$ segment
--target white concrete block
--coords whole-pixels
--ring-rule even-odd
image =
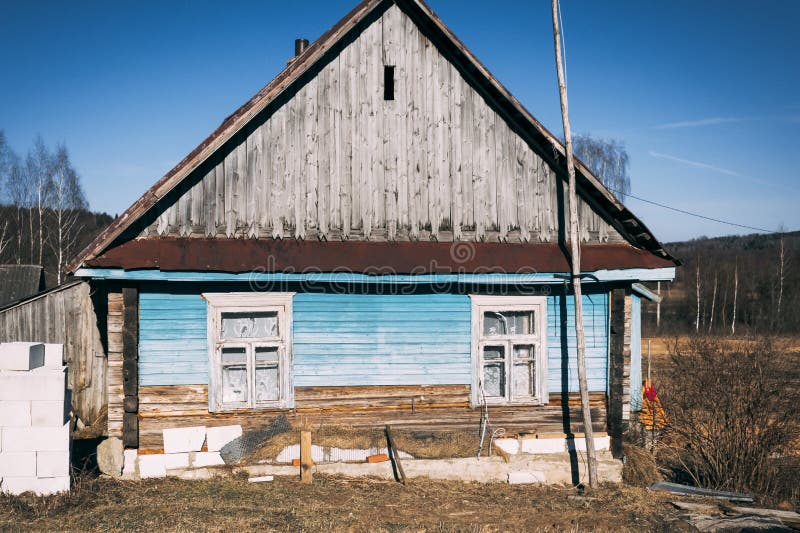
[[[50,427],[63,425],[67,421],[64,411],[64,401],[41,401],[35,400],[30,402],[30,409],[31,425],[38,427]]]
[[[585,452],[587,449],[585,437],[579,437],[567,440],[568,449],[571,451],[580,451]],[[594,441],[595,451],[606,451],[610,449],[610,436],[595,436]]]
[[[182,452],[184,453],[166,454],[164,456],[165,468],[168,470],[173,469],[188,468],[190,463],[189,452]]]
[[[517,454],[519,452],[520,446],[519,440],[515,438],[498,438],[493,441],[493,445],[507,453],[513,455]]]
[[[20,494],[24,492],[33,492],[38,495],[46,495],[69,491],[70,487],[70,480],[69,476],[63,476],[59,477],[48,478],[26,477],[17,477],[3,478],[0,490],[13,494]]]
[[[0,477],[23,477],[36,476],[36,452],[5,452],[0,454]]]
[[[2,435],[2,449],[6,452],[37,451],[61,451],[68,450],[70,437],[69,424],[68,422],[59,427],[4,428]]]
[[[164,429],[163,431],[164,453],[175,453],[200,451],[205,440],[206,434],[206,426]]]
[[[63,400],[66,388],[66,376],[63,370],[40,369],[40,371],[26,372],[0,372],[0,401],[5,400],[17,401],[30,400]]]
[[[44,343],[44,366],[48,368],[61,368],[64,366],[63,353],[63,344]]]
[[[274,477],[271,475],[264,475],[266,476],[262,476],[252,477],[248,478],[248,482],[252,483],[265,482],[270,482],[274,480]]]
[[[543,471],[517,471],[517,472],[508,472],[508,484],[537,484],[546,482],[546,477]]]
[[[45,359],[45,350],[44,345],[40,343],[22,342],[8,342],[6,343],[0,343],[0,370],[23,371],[28,371],[43,366]]]
[[[242,435],[242,427],[239,425],[232,425],[230,426],[208,427],[206,431],[207,447],[209,452],[220,451],[223,446]]]
[[[161,477],[166,477],[165,454],[153,454],[151,455],[139,455],[138,460],[139,474],[142,479]]]
[[[136,466],[138,455],[138,451],[135,449],[126,449],[123,453],[123,462],[122,477],[133,477],[136,472]]]
[[[30,405],[30,401],[12,401],[6,400],[0,402],[0,426],[5,427],[27,427],[31,425]]]
[[[566,444],[566,439],[562,438],[546,438],[544,439],[532,438],[521,440],[521,449],[522,453],[535,454],[563,453],[567,451]]]
[[[199,467],[223,465],[225,464],[219,452],[197,452],[192,459],[192,467]]]
[[[36,452],[36,475],[41,478],[69,476],[70,460],[70,454],[69,450],[54,452]]]

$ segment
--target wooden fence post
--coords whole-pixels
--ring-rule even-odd
[[[301,482],[306,483],[312,483],[312,469],[313,463],[311,449],[312,451],[311,436],[311,432],[307,430],[301,430],[300,449],[301,460],[300,463],[300,472]]]

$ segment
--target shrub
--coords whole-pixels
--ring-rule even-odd
[[[660,396],[669,420],[662,443],[661,455],[668,459],[677,478],[690,478],[697,485],[711,488],[753,492],[764,495],[774,494],[778,491],[777,458],[786,456],[796,445],[798,436],[797,403],[800,398],[796,381],[797,355],[781,353],[769,339],[733,342],[710,338],[695,338],[683,343],[676,342]]]

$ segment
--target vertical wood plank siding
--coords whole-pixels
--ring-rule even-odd
[[[106,358],[88,283],[77,283],[51,291],[40,297],[28,301],[0,312],[0,342],[11,342],[20,341],[64,344],[64,360],[68,363],[68,384],[72,394],[72,405],[76,415],[87,425],[92,425],[102,416],[106,402]]]
[[[470,384],[471,322],[471,305],[468,296],[445,294],[412,295],[305,294],[296,295],[294,301],[294,376],[296,386],[421,385]]]
[[[527,145],[395,4],[307,80],[290,89],[289,98],[239,137],[238,145],[225,147],[213,169],[206,165],[177,192],[156,208],[160,214],[142,235],[156,235],[396,240],[448,239],[552,242],[557,237],[558,217],[556,178],[553,170]],[[623,239],[580,198],[581,239],[593,242]],[[395,66],[395,100],[383,100],[383,65]]]
[[[300,293],[295,296],[293,306],[293,332],[294,380],[297,387],[328,386],[471,384],[471,307],[468,295],[444,294],[409,295],[387,295]],[[208,373],[206,328],[206,303],[199,294],[176,294],[149,292],[143,290],[140,294],[139,378],[141,386],[208,384]],[[562,392],[564,381],[573,393],[578,390],[575,362],[574,311],[570,297],[551,295],[548,300],[548,380],[550,393]],[[591,392],[607,391],[608,317],[608,294],[598,293],[584,295],[588,377]],[[567,356],[570,362],[567,380],[561,374],[562,360]]]

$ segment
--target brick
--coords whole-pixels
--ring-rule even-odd
[[[122,477],[131,477],[135,475],[136,470],[136,466],[138,455],[138,451],[135,449],[126,449],[123,453],[123,462]]]
[[[55,452],[36,452],[36,475],[41,478],[69,476],[70,458],[70,454],[68,450]]]
[[[239,425],[230,425],[232,426],[209,427],[206,431],[207,448],[209,452],[220,451],[223,446],[242,435],[242,427]]]
[[[11,477],[17,477],[36,476],[36,452],[6,452],[0,454],[0,478]]]
[[[0,372],[0,401],[5,400],[17,401],[28,400],[63,400],[66,388],[65,372],[61,370],[39,369],[39,371],[25,372]]]
[[[206,437],[206,426],[191,427],[164,429],[163,434],[164,449],[165,453],[200,452]]]
[[[30,403],[30,411],[31,425],[38,427],[47,427],[62,426],[67,420],[64,410],[64,401],[41,401],[35,400]]]
[[[70,437],[69,426],[69,422],[60,427],[39,427],[17,428],[4,428],[2,435],[2,448],[4,452],[45,451],[63,451],[69,449],[69,441]]]
[[[493,441],[493,446],[495,446],[508,454],[514,455],[518,453],[520,448],[520,442],[515,438],[500,438]]]
[[[0,426],[5,427],[27,427],[31,425],[30,401],[7,401],[0,401]]]
[[[587,450],[585,436],[583,436],[567,440],[568,450],[573,451],[580,451],[584,452]],[[595,436],[594,439],[595,451],[605,451],[610,449],[610,437],[606,435],[607,436]]]
[[[188,452],[182,452],[184,453],[166,454],[164,456],[165,467],[167,470],[174,469],[188,468],[190,463],[189,454]]]
[[[5,343],[0,343],[0,370],[21,371],[29,371],[44,365],[45,354],[44,345],[40,343],[22,342],[9,342]]]
[[[63,355],[63,344],[44,343],[44,366],[48,368],[61,368],[64,366]]]
[[[139,455],[138,460],[139,474],[141,479],[161,477],[166,477],[166,471],[165,458],[164,454],[153,454],[151,455]]]
[[[366,462],[369,463],[376,463],[385,462],[389,460],[389,458],[387,454],[379,454],[375,455],[371,455],[367,457]]]
[[[566,439],[562,437],[563,438],[547,438],[525,439],[521,441],[521,449],[522,453],[535,454],[565,453],[563,452],[567,451],[566,444]]]
[[[219,452],[196,452],[192,460],[192,467],[199,467],[223,465],[225,464]]]
[[[508,484],[537,484],[546,482],[546,478],[544,472],[540,471],[518,471],[508,473]]]
[[[70,480],[69,476],[61,476],[50,478],[24,477],[17,477],[3,478],[0,490],[13,494],[20,494],[24,492],[32,492],[38,495],[46,495],[69,491],[70,487]]]

